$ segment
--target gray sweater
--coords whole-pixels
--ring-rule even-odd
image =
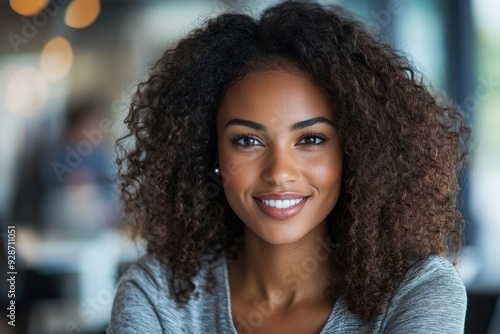
[[[167,280],[161,270],[159,260],[153,255],[146,255],[133,264],[120,279],[113,305],[111,320],[106,333],[132,333],[136,334],[157,333],[226,333],[237,334],[233,323],[226,261],[222,258],[213,264],[213,268],[217,283],[212,294],[204,293],[198,288],[204,285],[204,270],[195,277],[196,291],[200,291],[198,298],[193,298],[182,308],[177,307],[174,301],[169,297]],[[346,302],[343,298],[338,299],[329,317],[320,334],[333,333],[438,333],[454,334],[463,333],[467,300],[465,288],[455,269],[449,261],[442,257],[432,256],[418,269],[409,271],[398,291],[383,314],[366,325],[360,322],[355,315],[348,310]],[[250,334],[256,332],[249,323],[243,323],[239,333]]]

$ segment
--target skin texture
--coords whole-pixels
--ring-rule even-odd
[[[306,128],[290,132],[289,127],[298,122],[318,117],[322,117],[331,121],[333,113],[325,94],[304,77],[281,70],[258,73],[250,73],[242,80],[234,84],[226,93],[217,117],[217,128],[218,148],[221,171],[225,172],[237,165],[238,173],[234,173],[227,182],[224,192],[232,209],[246,225],[246,231],[250,231],[267,244],[276,245],[291,245],[300,240],[319,226],[326,223],[325,219],[336,204],[340,191],[342,171],[343,153],[339,137],[333,125],[325,123],[317,123]],[[274,219],[264,214],[257,206],[254,196],[270,192],[294,192],[309,197],[304,207],[299,214],[284,221]],[[262,124],[267,128],[266,133],[243,125],[224,125],[233,119],[243,119]],[[317,132],[327,135],[325,139],[306,133]],[[236,143],[232,142],[235,137],[245,134],[247,138],[238,138]],[[310,142],[318,145],[306,145]],[[242,147],[235,144],[246,145]]]
[[[217,118],[218,153],[222,174],[229,176],[225,182],[224,192],[232,209],[244,223],[244,242],[239,250],[238,261],[229,264],[229,272],[233,313],[236,328],[240,327],[239,318],[247,319],[257,302],[265,305],[268,312],[263,323],[258,329],[261,333],[283,331],[286,323],[288,330],[296,331],[302,326],[320,329],[330,315],[332,304],[325,299],[323,290],[328,287],[331,265],[325,258],[315,260],[312,274],[302,273],[302,262],[307,258],[314,259],[319,240],[326,242],[328,230],[326,218],[336,204],[340,191],[342,176],[343,152],[339,137],[332,121],[334,115],[326,94],[306,77],[283,70],[249,73],[225,92]],[[271,192],[294,192],[309,197],[300,213],[283,221],[266,216],[258,207],[253,196]],[[317,117],[325,118],[332,123],[317,123],[306,128],[290,131],[290,125]],[[243,119],[258,123],[267,128],[265,132],[242,125],[225,125],[232,119]],[[306,134],[311,132],[322,133],[326,138]],[[232,169],[237,171],[229,174]]]
[[[445,99],[436,97],[422,83],[421,77],[408,60],[377,38],[341,8],[300,1],[286,1],[268,8],[257,18],[235,13],[226,13],[207,21],[203,26],[192,31],[173,48],[166,51],[151,69],[149,78],[138,86],[125,121],[130,132],[117,142],[119,184],[127,220],[135,236],[146,241],[150,253],[157,254],[172,273],[168,282],[174,300],[181,306],[198,291],[192,280],[202,267],[210,269],[210,262],[223,256],[256,262],[240,251],[245,243],[255,251],[266,245],[260,258],[271,261],[279,256],[271,250],[302,242],[317,233],[324,236],[320,222],[326,220],[327,241],[314,239],[322,247],[317,254],[322,259],[327,248],[329,267],[317,266],[318,278],[324,279],[322,270],[329,270],[329,287],[325,294],[331,304],[341,296],[345,297],[349,310],[365,323],[382,313],[385,305],[409,270],[433,255],[449,256],[456,262],[460,253],[464,220],[460,212],[458,176],[468,158],[471,133],[460,111]],[[250,98],[264,109],[258,110],[247,103],[238,107],[252,112],[239,117],[252,118],[269,128],[270,136],[255,132],[263,146],[242,153],[229,146],[228,135],[218,135],[218,113],[227,92],[236,94],[246,78],[260,79],[255,74],[279,70],[305,75],[325,94],[332,112],[329,116],[333,122],[343,151],[340,191],[334,177],[329,174],[323,180],[333,188],[327,190],[315,175],[326,175],[322,165],[339,169],[338,158],[296,145],[300,137],[287,131],[288,126],[310,113],[321,113],[327,108],[300,110],[286,108],[288,100],[299,98],[297,94],[281,96],[263,79],[258,99],[241,91],[239,100]],[[313,219],[292,218],[286,228],[260,215],[252,202],[252,194],[284,189],[308,193],[312,199],[304,208]],[[261,278],[245,276],[254,291],[266,300],[272,288],[279,285],[279,277],[256,267]],[[286,272],[285,283],[298,288],[296,295],[288,294],[292,302],[301,298],[301,282],[310,279],[295,266],[295,272]],[[277,108],[264,102],[263,96],[286,100]],[[334,151],[334,133],[328,132],[330,139],[320,150]],[[220,157],[223,182],[212,172]],[[314,249],[298,247],[293,257],[305,256]],[[300,78],[290,76],[285,85],[299,85]],[[207,293],[216,283],[209,271]],[[332,127],[321,124],[321,131],[333,131]],[[239,113],[236,107],[229,112]]]

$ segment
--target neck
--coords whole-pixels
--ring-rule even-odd
[[[324,290],[329,284],[331,280],[332,268],[330,257],[332,250],[328,244],[327,227],[325,222],[300,240],[292,244],[280,245],[275,245],[268,243],[246,228],[244,242],[238,253],[238,259],[233,271],[236,276],[234,281],[238,282],[238,289],[241,294],[241,298],[250,300],[254,299],[277,301],[276,306],[287,307],[308,301],[322,299]]]

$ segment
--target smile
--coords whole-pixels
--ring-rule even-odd
[[[255,198],[257,205],[262,212],[271,218],[281,220],[289,218],[294,216],[298,214],[302,209],[307,201],[308,197],[295,199],[287,200],[263,200]]]
[[[263,203],[269,206],[275,207],[279,209],[286,208],[293,206],[301,202],[305,197],[303,198],[287,200],[261,200]]]

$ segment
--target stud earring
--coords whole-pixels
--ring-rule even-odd
[[[216,166],[213,171],[214,171],[215,174],[219,176],[220,176],[220,170],[218,166]]]

